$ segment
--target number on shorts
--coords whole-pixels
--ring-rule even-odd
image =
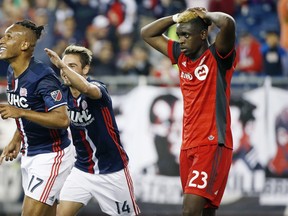
[[[192,187],[196,187],[200,189],[202,189],[206,187],[207,185],[207,180],[208,176],[206,172],[202,171],[201,172],[201,177],[202,175],[201,181],[202,179],[203,184],[198,184],[198,185],[192,182],[194,181],[194,180],[198,178],[200,174],[199,171],[195,170],[194,169],[192,173],[195,174],[191,179],[189,182],[189,186]]]
[[[32,193],[36,188],[42,184],[44,180],[37,177],[36,176],[36,180],[34,175],[33,174],[32,177],[29,183],[28,189],[29,191],[30,187],[32,184],[32,182],[34,186],[31,188],[30,192]],[[35,182],[34,180],[35,178]]]
[[[128,204],[127,205],[127,201],[124,201],[123,206],[122,204],[122,208],[120,208],[120,203],[119,202],[115,202],[117,207],[117,210],[118,214],[121,214],[121,212],[125,212],[130,213],[130,208]]]

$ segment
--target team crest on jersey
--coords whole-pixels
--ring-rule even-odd
[[[56,91],[51,92],[51,96],[54,100],[55,101],[60,101],[62,98],[62,94],[60,90],[56,90]]]
[[[88,106],[86,101],[82,101],[81,103],[82,109],[85,109],[83,110],[87,109]]]
[[[27,96],[27,89],[25,88],[20,88],[20,93],[19,91],[20,96],[28,97]]]
[[[194,74],[198,80],[202,81],[206,79],[209,71],[209,67],[208,69],[207,65],[203,64],[204,65],[200,65],[195,69]]]

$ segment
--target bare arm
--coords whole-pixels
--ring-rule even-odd
[[[204,17],[205,18],[211,20],[219,29],[220,27],[220,32],[217,34],[215,42],[215,46],[218,52],[223,56],[225,56],[234,48],[235,44],[235,22],[233,18],[229,15],[221,12],[207,12]]]
[[[51,128],[66,128],[70,125],[70,121],[67,114],[67,107],[65,106],[61,106],[52,110],[49,112],[38,112],[31,110],[27,110],[19,108],[13,107],[15,106],[1,104],[0,107],[0,112],[2,119],[13,118],[24,118],[30,121],[38,124],[44,127]]]
[[[21,136],[18,130],[17,128],[12,139],[8,145],[4,148],[2,153],[0,157],[0,165],[1,165],[4,158],[5,158],[6,161],[10,160],[11,161],[17,158],[17,156],[20,150],[21,142]]]
[[[63,62],[57,54],[57,53],[51,50],[46,48],[45,50],[50,59],[51,62],[57,67],[61,70],[61,74],[63,79],[68,79],[68,80],[72,86],[72,87],[76,89],[87,96],[92,99],[98,99],[102,97],[101,90],[95,85],[88,82],[85,77],[84,77],[76,72]]]
[[[176,23],[172,20],[172,16],[168,16],[159,19],[141,28],[141,35],[144,41],[157,50],[167,56],[168,56],[168,52],[167,48],[168,38],[164,34],[168,29],[171,26]]]

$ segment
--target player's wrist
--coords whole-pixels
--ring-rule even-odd
[[[173,22],[176,23],[178,22],[179,13],[175,14],[172,16],[172,18]]]

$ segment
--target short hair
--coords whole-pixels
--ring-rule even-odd
[[[81,46],[73,45],[69,45],[64,51],[62,55],[62,58],[65,55],[70,54],[74,54],[79,56],[80,57],[80,61],[82,65],[82,67],[85,67],[86,65],[90,65],[92,61],[92,55],[93,55],[91,51],[85,47]]]
[[[198,16],[194,18],[189,21],[190,23],[194,25],[196,24],[197,28],[198,26],[200,30],[208,30],[208,28],[210,24],[205,22],[203,19]]]
[[[20,25],[31,30],[35,33],[36,38],[39,39],[41,35],[42,31],[44,28],[44,26],[37,26],[36,24],[29,20],[25,19],[25,20],[17,22],[14,24]]]

